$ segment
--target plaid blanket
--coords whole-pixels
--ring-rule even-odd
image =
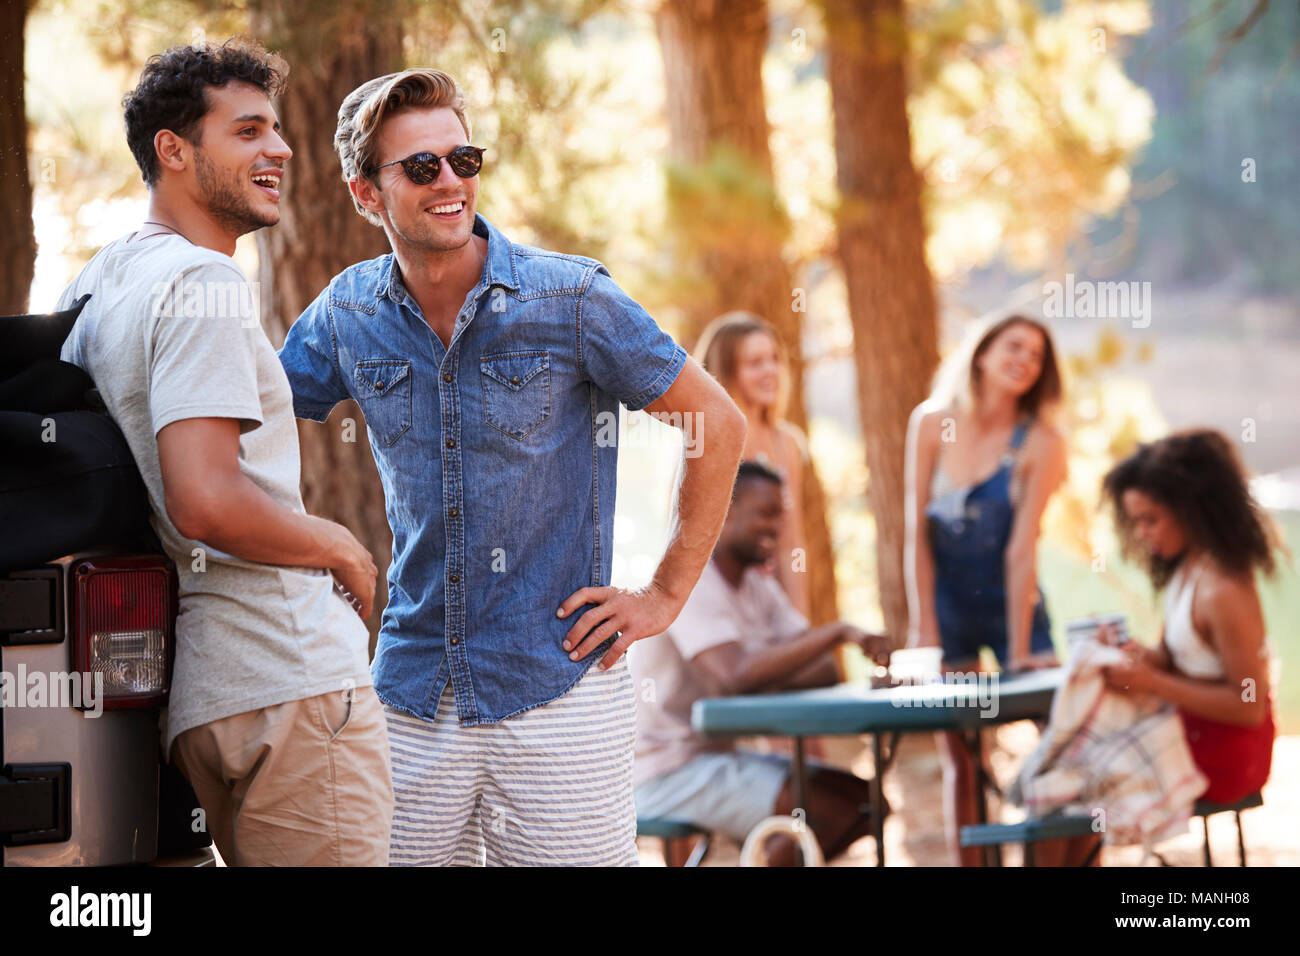
[[[1116,693],[1106,686],[1101,668],[1124,659],[1121,650],[1088,638],[1073,643],[1062,686],[1054,696],[1048,728],[1009,789],[1008,798],[1036,818],[1053,812],[1094,817],[1094,828],[1108,845],[1142,845],[1147,848],[1166,838],[1186,832],[1194,803],[1209,783],[1193,762],[1176,709],[1150,695]]]

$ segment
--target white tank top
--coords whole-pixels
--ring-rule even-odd
[[[1192,607],[1196,583],[1205,565],[1204,559],[1196,561],[1191,567],[1185,560],[1178,568],[1168,586],[1164,608],[1164,641],[1175,667],[1183,674],[1189,677],[1208,680],[1223,680],[1226,675],[1222,662],[1207,641],[1197,633],[1193,625]]]

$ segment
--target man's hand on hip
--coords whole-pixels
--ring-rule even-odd
[[[652,584],[647,587],[631,591],[610,586],[582,588],[568,597],[557,611],[557,617],[566,618],[584,604],[595,605],[574,621],[563,641],[563,646],[572,660],[581,660],[617,632],[618,636],[598,665],[603,669],[611,668],[634,641],[662,633],[673,623],[681,609],[681,604]]]

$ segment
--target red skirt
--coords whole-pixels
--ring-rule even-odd
[[[1269,777],[1275,729],[1271,709],[1261,725],[1252,727],[1222,723],[1180,710],[1185,734],[1194,762],[1210,782],[1200,799],[1221,804],[1232,804],[1261,789]]]

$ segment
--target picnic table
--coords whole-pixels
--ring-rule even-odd
[[[795,806],[806,807],[805,736],[871,735],[877,782],[873,790],[873,826],[878,867],[885,863],[883,777],[894,758],[899,736],[904,733],[951,731],[960,734],[976,767],[979,823],[988,823],[985,789],[989,781],[984,766],[980,729],[1023,719],[1046,719],[1054,694],[1062,680],[1063,669],[1054,667],[1011,674],[956,675],[951,681],[872,688],[865,680],[810,690],[699,699],[692,707],[692,727],[706,737],[776,736],[793,738]],[[986,848],[990,862],[998,862],[998,847]]]

